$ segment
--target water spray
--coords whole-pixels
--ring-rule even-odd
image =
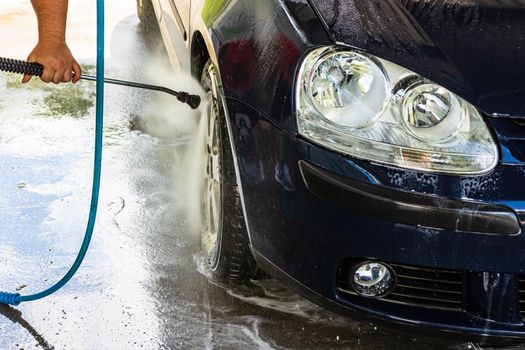
[[[0,292],[0,304],[18,305],[22,302],[33,301],[49,296],[64,286],[74,276],[81,264],[88,250],[91,240],[95,223],[100,189],[101,165],[102,158],[104,83],[113,84],[164,92],[172,95],[195,110],[200,104],[201,100],[199,96],[190,94],[186,92],[179,92],[164,87],[114,79],[104,78],[104,0],[97,0],[97,65],[96,76],[81,75],[81,79],[86,80],[96,81],[96,117],[94,163],[94,170],[90,209],[88,221],[83,242],[76,259],[66,274],[57,282],[47,289],[38,293],[23,296],[17,293]],[[41,76],[43,72],[43,66],[39,64],[4,58],[0,58],[0,71]]]

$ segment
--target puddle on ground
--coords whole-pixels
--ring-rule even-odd
[[[230,295],[248,304],[305,318],[311,321],[321,322],[326,320],[328,315],[332,322],[336,322],[341,325],[349,323],[346,319],[336,317],[323,309],[300,296],[275,279],[269,278],[265,278],[253,280],[246,284],[231,284],[227,285],[214,279],[205,258],[202,254],[194,255],[194,260],[198,272],[204,275],[210,283],[225,290]]]

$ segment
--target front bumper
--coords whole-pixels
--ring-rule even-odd
[[[243,197],[252,246],[259,263],[293,284],[297,290],[317,302],[344,311],[358,311],[360,315],[415,327],[468,334],[510,337],[525,337],[525,327],[519,307],[525,300],[520,297],[518,280],[525,271],[525,240],[522,234],[525,204],[525,188],[519,185],[525,173],[524,167],[499,165],[491,174],[475,177],[431,175],[351,159],[313,145],[283,131],[250,107],[236,100],[227,100],[243,191]],[[343,293],[338,279],[346,263],[361,259],[378,260],[408,268],[419,268],[434,271],[439,278],[440,271],[449,271],[459,274],[461,281],[460,307],[455,310],[364,298]]]
[[[503,206],[471,201],[456,200],[427,195],[423,195],[399,190],[395,190],[379,185],[360,182],[331,173],[305,161],[301,160],[299,166],[305,183],[308,189],[319,197],[327,201],[349,209],[356,213],[381,219],[403,224],[450,231],[488,234],[495,235],[519,235],[521,231],[521,225],[515,212],[510,208]]]

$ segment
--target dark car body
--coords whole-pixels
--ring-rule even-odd
[[[242,202],[252,250],[259,265],[315,302],[343,312],[354,312],[399,325],[467,334],[512,337],[525,337],[525,238],[522,233],[525,219],[525,1],[473,0],[458,1],[438,0],[191,0],[160,0],[154,3],[165,41],[176,35],[183,37],[190,54],[190,62],[185,62],[198,77],[208,56],[220,71],[242,192]],[[306,54],[319,47],[331,45],[357,49],[400,65],[436,82],[474,105],[482,114],[499,146],[499,162],[494,169],[482,175],[464,176],[417,171],[349,157],[314,144],[299,135],[295,112],[295,95],[298,70]],[[348,289],[346,277],[355,261],[374,260],[390,263],[398,275],[397,293],[378,299],[360,297]],[[291,182],[286,186],[275,178],[276,164],[287,164]]]

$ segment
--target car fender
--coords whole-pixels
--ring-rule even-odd
[[[225,96],[237,99],[253,107],[282,128],[292,133],[296,133],[295,119],[293,117],[293,100],[296,71],[305,52],[314,47],[332,43],[322,24],[307,1],[272,0],[268,1],[238,0],[208,0],[192,2],[191,41],[198,31],[203,37],[210,58],[217,67],[223,82]]]

